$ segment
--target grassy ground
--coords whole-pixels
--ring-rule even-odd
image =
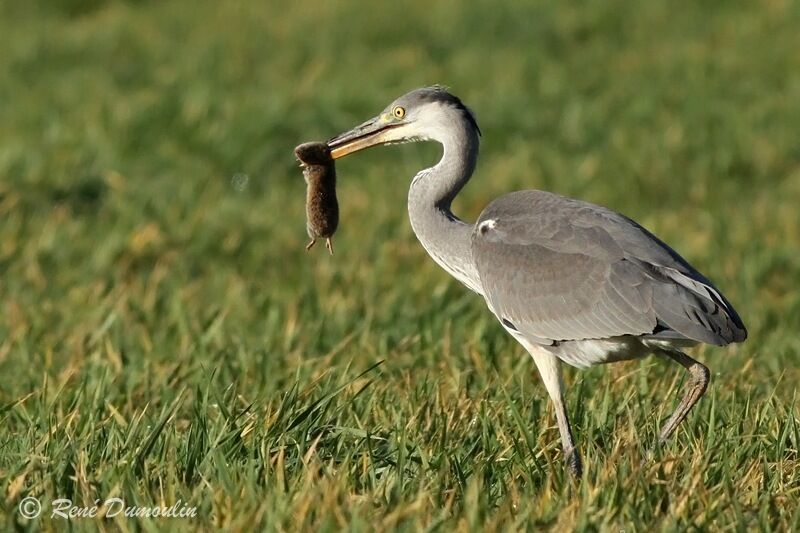
[[[73,519],[72,528],[183,529],[187,527],[288,530],[456,529],[785,530],[800,527],[800,339],[800,144],[800,9],[796,2],[625,2],[609,0],[576,3],[464,2],[143,2],[66,0],[0,3],[0,518],[8,528],[57,530],[68,524],[50,517],[52,499],[68,498],[81,507],[114,496],[138,506],[170,505],[179,499],[198,509],[195,519]],[[408,89],[436,82],[448,84],[475,109],[484,134],[478,173],[457,203],[456,212],[473,219],[493,196],[518,188],[545,188],[610,206],[640,221],[673,245],[720,286],[741,311],[751,336],[743,346],[694,352],[714,371],[711,389],[667,447],[643,460],[679,396],[684,373],[656,359],[567,372],[569,407],[586,464],[585,480],[575,486],[564,471],[553,413],[529,357],[497,325],[481,302],[436,267],[414,239],[405,215],[405,194],[411,175],[437,158],[437,148],[417,145],[373,150],[339,164],[342,223],[335,256],[305,252],[304,186],[290,149],[301,141],[326,138],[365,119]],[[18,503],[28,495],[43,501],[43,515],[31,522],[19,516]]]

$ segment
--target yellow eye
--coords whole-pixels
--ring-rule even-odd
[[[396,106],[393,110],[393,115],[398,119],[402,119],[405,115],[405,110],[404,108],[400,106]]]

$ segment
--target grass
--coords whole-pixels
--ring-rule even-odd
[[[788,530],[800,528],[800,339],[800,218],[800,10],[795,2],[474,2],[229,2],[0,1],[0,433],[0,518],[8,530],[104,529],[431,530]],[[327,138],[369,117],[406,90],[435,82],[447,84],[475,109],[484,134],[478,173],[454,207],[470,220],[495,196],[519,188],[543,188],[601,203],[634,217],[674,246],[721,287],[743,315],[751,336],[742,346],[693,352],[713,370],[712,387],[669,444],[645,461],[661,423],[676,405],[685,376],[678,367],[654,359],[567,372],[569,407],[587,470],[581,485],[573,484],[564,470],[552,409],[527,354],[497,326],[482,302],[437,268],[413,238],[403,204],[411,175],[437,158],[437,147],[417,145],[373,150],[339,164],[342,219],[335,256],[305,252],[303,183],[290,151],[298,142]],[[52,519],[49,502],[62,497],[84,506],[110,496],[138,506],[170,505],[180,500],[198,508],[193,519]],[[19,516],[18,503],[28,495],[44,502],[44,515],[30,522]]]

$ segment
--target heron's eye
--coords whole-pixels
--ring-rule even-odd
[[[405,110],[404,108],[400,106],[396,106],[393,110],[393,114],[397,119],[401,119],[404,118],[405,114]]]

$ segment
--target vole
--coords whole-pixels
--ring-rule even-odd
[[[333,254],[332,238],[338,226],[339,212],[338,201],[336,195],[336,174],[334,162],[327,144],[320,142],[308,142],[295,147],[295,154],[301,165],[307,186],[306,204],[307,226],[307,231],[311,240],[305,248],[309,251],[318,238],[326,238],[326,248]]]

